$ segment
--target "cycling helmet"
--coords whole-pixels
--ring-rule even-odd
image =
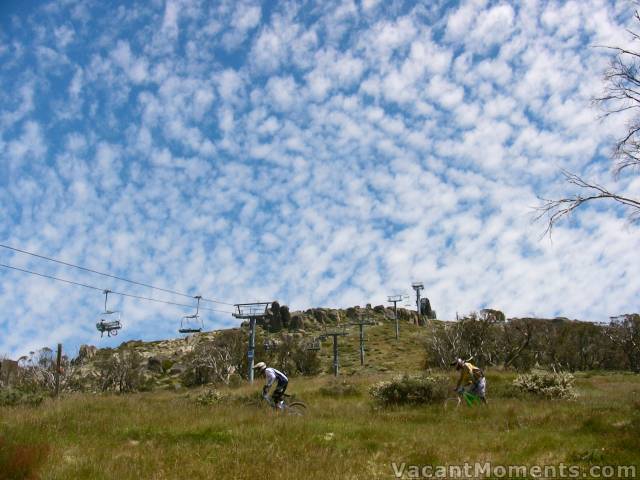
[[[465,362],[460,358],[456,358],[454,362],[450,364],[452,366],[461,367],[463,366]]]
[[[258,370],[259,372],[263,372],[267,367],[265,363],[266,362],[258,362],[253,368],[254,370]]]

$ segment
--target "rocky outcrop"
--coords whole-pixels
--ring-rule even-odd
[[[147,363],[147,370],[158,373],[162,373],[162,362],[159,357],[153,356],[148,358]]]
[[[10,385],[15,379],[18,374],[19,366],[17,361],[11,360],[5,358],[0,361],[0,385]]]
[[[84,344],[80,346],[78,355],[73,362],[78,365],[82,364],[82,363],[95,357],[98,349],[94,346]]]

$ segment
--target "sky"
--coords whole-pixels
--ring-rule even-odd
[[[564,317],[605,322],[610,316],[640,311],[640,226],[629,222],[624,211],[604,203],[584,207],[545,236],[545,221],[534,221],[541,198],[559,198],[576,192],[562,180],[563,168],[631,196],[640,197],[640,179],[630,174],[613,179],[611,153],[628,120],[622,115],[606,117],[590,101],[604,90],[603,77],[612,53],[601,45],[631,46],[634,5],[627,1],[410,2],[406,1],[346,0],[324,2],[157,0],[146,2],[58,0],[51,2],[2,2],[0,9],[0,243],[147,284],[230,303],[277,300],[294,310],[385,303],[389,294],[412,294],[411,282],[421,281],[438,317],[446,320],[484,308],[500,309],[509,317]],[[101,338],[94,326],[105,304],[101,288],[191,305],[191,299],[105,277],[0,248],[0,263],[94,286],[88,289],[0,267],[0,354],[15,356],[60,342],[72,353],[82,342],[112,347],[125,340],[175,338],[181,318],[193,309],[112,295],[108,308],[121,310],[124,327],[117,338]],[[204,311],[205,329],[226,328],[239,324],[226,304],[202,303],[223,312]]]

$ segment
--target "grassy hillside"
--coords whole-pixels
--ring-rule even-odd
[[[640,427],[639,376],[623,374],[581,376],[577,381],[580,395],[578,401],[554,401],[501,398],[501,393],[513,375],[494,372],[489,374],[489,384],[494,393],[489,406],[445,411],[441,404],[419,407],[375,408],[366,393],[369,385],[389,374],[352,375],[348,380],[357,390],[355,395],[341,397],[330,395],[332,378],[295,379],[290,390],[311,405],[306,417],[283,416],[243,401],[260,387],[256,385],[223,391],[229,398],[214,406],[202,406],[193,401],[198,392],[156,392],[116,396],[71,395],[58,401],[50,400],[39,408],[17,407],[0,409],[0,430],[7,452],[18,452],[19,461],[36,463],[41,452],[43,460],[39,470],[42,479],[230,478],[339,479],[393,478],[392,461],[414,464],[458,464],[468,461],[488,461],[503,464],[640,464],[636,433]]]
[[[425,328],[406,323],[401,324],[400,339],[395,341],[395,325],[391,322],[385,322],[379,324],[365,327],[365,368],[361,368],[360,364],[359,343],[359,327],[352,327],[347,331],[347,337],[339,337],[339,354],[341,374],[346,375],[394,371],[411,371],[421,369],[424,363],[424,340],[426,333]],[[322,348],[319,353],[326,372],[330,372],[333,364],[333,346],[332,339],[330,338],[322,343]]]
[[[361,479],[394,478],[393,462],[417,465],[458,465],[467,462],[491,462],[495,465],[611,465],[640,465],[637,437],[640,425],[640,375],[590,372],[577,375],[578,399],[571,401],[554,401],[512,396],[509,389],[515,374],[491,369],[487,373],[490,404],[485,407],[445,409],[441,401],[428,406],[382,408],[374,404],[368,392],[371,385],[402,372],[422,370],[426,329],[402,322],[400,342],[395,340],[393,322],[385,321],[366,329],[366,366],[360,368],[358,328],[352,328],[347,337],[340,338],[341,376],[337,384],[329,372],[313,378],[297,377],[291,380],[289,392],[310,404],[305,417],[282,416],[255,402],[261,383],[221,388],[222,399],[206,406],[196,401],[208,388],[167,390],[125,395],[68,394],[57,400],[47,400],[38,407],[0,407],[0,478],[83,479],[168,479],[191,478],[242,479]],[[332,370],[332,343],[327,339],[320,350],[324,373]],[[188,340],[152,346],[159,349],[184,348]],[[455,384],[456,372],[446,371],[450,387]],[[257,342],[262,342],[267,334],[260,330]],[[323,330],[308,330],[309,337]],[[150,349],[149,345],[140,344],[134,348]]]
[[[365,327],[366,349],[366,364],[363,370],[360,365],[359,354],[359,328],[351,325],[346,331],[348,335],[339,339],[339,348],[341,371],[344,375],[358,373],[417,370],[424,364],[424,338],[428,329],[414,325],[408,311],[401,310],[405,318],[400,322],[401,337],[399,341],[395,341],[395,324],[392,319],[392,310],[353,309],[355,313],[349,316],[345,310],[313,309],[304,312],[293,312],[293,317],[298,319],[299,325],[304,328],[274,332],[259,326],[256,333],[256,361],[265,359],[263,343],[267,340],[277,343],[282,341],[283,336],[291,336],[304,345],[326,332],[334,330],[339,318],[341,323],[362,318],[375,321],[375,325]],[[133,340],[124,343],[115,349],[99,349],[89,346],[82,346],[74,373],[77,385],[84,385],[86,390],[100,390],[91,386],[102,363],[122,351],[134,352],[142,359],[139,367],[143,372],[147,384],[152,388],[179,388],[184,382],[183,372],[189,356],[200,345],[206,344],[221,335],[224,331],[208,331],[181,338],[149,342]],[[332,372],[333,356],[332,341],[329,337],[322,344],[322,349],[318,352],[322,365],[322,373]],[[248,326],[232,329],[244,343],[240,355],[245,358],[249,333]],[[161,370],[149,368],[151,359],[157,364],[166,362],[173,367]]]

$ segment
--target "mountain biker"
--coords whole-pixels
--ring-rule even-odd
[[[465,361],[458,357],[451,365],[456,367],[456,370],[460,371],[460,377],[454,390],[460,394],[466,391],[479,397],[483,403],[487,404],[486,395],[486,381],[483,370],[466,361]]]
[[[268,367],[264,362],[260,362],[253,367],[260,374],[264,374],[266,378],[266,382],[263,388],[262,396],[267,400],[270,400],[268,394],[271,387],[274,382],[278,382],[271,398],[274,406],[280,409],[283,409],[285,391],[286,391],[288,384],[288,379],[285,374],[274,368]]]

